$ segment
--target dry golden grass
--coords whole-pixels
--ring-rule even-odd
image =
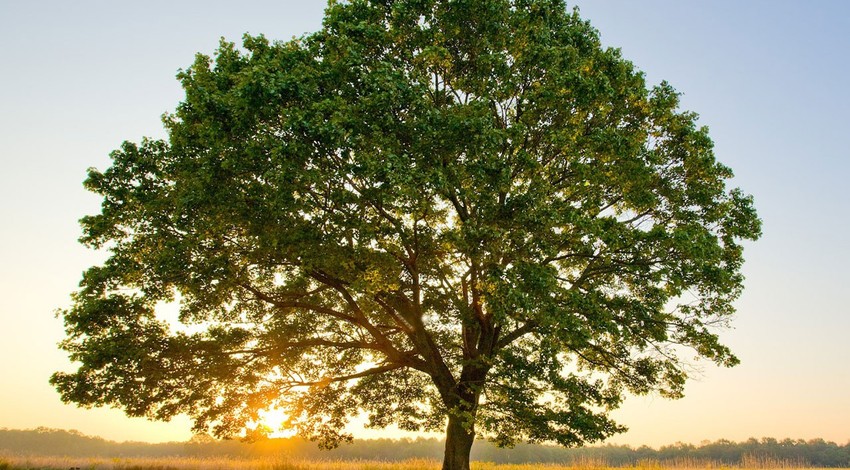
[[[19,456],[0,456],[0,470],[66,470],[70,469],[91,470],[440,470],[440,462],[435,460],[410,460],[398,462],[368,461],[316,461],[272,459],[192,458],[176,457],[168,458],[89,458]],[[742,466],[731,467],[714,462],[687,460],[668,462],[646,461],[625,469],[640,470],[684,470],[717,469],[758,470],[776,469],[789,470],[805,468],[801,463],[765,459],[745,458]],[[566,465],[548,464],[497,464],[489,462],[472,462],[472,470],[615,470],[604,462],[589,460]]]
[[[0,461],[0,470],[65,470],[78,468],[82,470],[439,470],[440,462],[432,460],[411,460],[400,462],[362,461],[317,461],[269,459],[197,458],[176,457],[162,458],[87,458],[36,456],[1,456]],[[482,468],[477,470],[490,470],[490,468]]]

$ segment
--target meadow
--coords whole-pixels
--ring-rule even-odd
[[[434,438],[402,439],[360,439],[332,451],[320,451],[314,443],[296,437],[272,439],[251,443],[236,441],[219,441],[200,435],[187,442],[148,443],[142,442],[116,442],[74,431],[44,428],[18,430],[0,429],[0,470],[66,470],[70,469],[93,470],[440,470],[443,443]],[[804,440],[754,438],[741,442],[723,440],[696,445],[680,443],[657,448],[610,445],[569,448],[522,443],[511,449],[499,449],[485,441],[476,442],[472,452],[472,470],[605,470],[620,469],[643,470],[750,470],[816,468],[850,469],[850,443],[842,445],[820,439]]]
[[[23,456],[7,455],[0,457],[0,470],[281,470],[440,470],[441,464],[438,460],[416,459],[393,462],[370,460],[286,460],[270,458],[253,459],[172,457],[150,458],[94,458],[39,456]],[[472,462],[472,470],[611,470],[620,469],[643,470],[696,470],[709,469],[762,470],[777,469],[788,470],[810,468],[798,462],[758,458],[749,458],[733,466],[710,461],[682,460],[668,462],[646,461],[630,466],[612,467],[603,462],[590,461],[576,462],[569,465],[549,464],[499,464],[488,462]]]

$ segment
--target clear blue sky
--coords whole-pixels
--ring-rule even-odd
[[[701,114],[701,122],[710,127],[718,158],[736,171],[735,184],[752,193],[765,224],[763,239],[746,247],[746,292],[739,302],[735,328],[722,335],[744,362],[734,370],[706,367],[702,376],[688,385],[685,399],[672,402],[653,397],[630,399],[616,415],[631,431],[611,441],[637,445],[768,436],[799,438],[822,437],[844,443],[850,440],[850,310],[845,299],[850,281],[850,230],[846,184],[850,168],[847,140],[850,99],[850,2],[817,0],[805,3],[784,1],[585,0],[576,3],[599,31],[606,45],[618,47],[655,83],[665,79],[684,94],[683,107]],[[220,36],[237,41],[245,31],[283,40],[319,28],[324,2],[295,1],[153,1],[130,3],[102,1],[0,1],[0,160],[0,378],[0,427],[27,428],[42,426],[77,429],[109,438],[157,441],[188,438],[187,420],[162,425],[127,419],[115,410],[80,410],[62,403],[46,381],[54,370],[71,368],[55,344],[62,339],[62,327],[52,311],[67,304],[83,270],[103,258],[77,245],[79,217],[97,211],[99,200],[81,189],[87,166],[108,167],[108,153],[124,140],[163,136],[158,116],[174,108],[182,96],[174,74],[191,63],[195,52],[212,53]]]

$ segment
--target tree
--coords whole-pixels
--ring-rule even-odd
[[[196,431],[236,436],[267,407],[289,411],[288,425],[330,447],[352,438],[342,430],[351,415],[364,411],[372,427],[395,423],[405,430],[446,429],[444,470],[467,469],[475,435],[509,446],[519,439],[574,445],[600,440],[625,429],[607,416],[627,392],[680,397],[691,365],[680,357],[684,349],[726,367],[738,361],[717,337],[742,289],[742,240],[757,238],[761,228],[750,197],[726,184],[733,172],[715,160],[707,130],[696,125],[696,114],[678,111],[678,95],[667,83],[648,89],[642,75],[615,50],[602,48],[596,31],[559,0],[354,0],[329,4],[321,31],[281,44],[246,35],[241,49],[223,41],[213,59],[201,55],[179,76],[186,95],[174,114],[163,117],[169,138],[122,144],[107,171],[90,170],[85,187],[103,196],[102,212],[82,219],[84,244],[110,252],[104,264],[88,269],[64,316],[68,338],[61,344],[80,369],[51,377],[63,400],[86,406],[116,405],[130,415],[163,420],[184,412],[194,419]],[[179,324],[167,321],[156,306],[179,300]]]

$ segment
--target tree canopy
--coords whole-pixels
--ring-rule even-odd
[[[447,430],[446,468],[466,468],[473,436],[487,437],[504,446],[523,439],[573,445],[600,440],[625,429],[607,417],[627,392],[681,397],[693,352],[720,365],[733,366],[738,360],[718,339],[716,327],[726,325],[742,287],[742,240],[758,238],[761,226],[749,195],[726,186],[733,172],[716,161],[707,129],[697,126],[697,115],[679,110],[678,93],[666,83],[648,88],[642,74],[615,49],[602,48],[597,31],[558,0],[354,0],[329,4],[321,31],[283,43],[246,35],[241,47],[223,41],[213,58],[202,55],[178,75],[186,94],[174,113],[164,116],[168,139],[125,143],[113,153],[110,169],[90,169],[85,187],[103,197],[101,213],[82,218],[84,244],[110,253],[105,263],[86,270],[72,306],[62,312],[68,335],[62,346],[80,368],[51,377],[64,400],[86,406],[116,405],[130,415],[163,420],[184,412],[193,418],[196,430],[236,436],[267,407],[287,410],[290,426],[330,447],[350,438],[343,429],[350,417],[365,411],[370,426]],[[166,319],[157,306],[179,300],[179,324]]]

